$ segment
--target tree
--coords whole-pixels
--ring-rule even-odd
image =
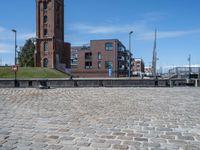
[[[25,44],[21,49],[18,56],[19,61],[19,65],[22,67],[33,67],[34,65],[34,56],[35,46],[32,40],[30,39],[28,39]]]

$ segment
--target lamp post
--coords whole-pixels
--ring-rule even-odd
[[[133,33],[133,31],[130,31],[129,34],[129,74],[128,75],[130,79],[131,76],[131,36]]]
[[[11,31],[15,33],[15,67],[18,67],[16,65],[17,61],[16,54],[17,45],[16,45],[17,31],[15,29],[11,29],[13,30]],[[17,87],[17,82],[16,77],[17,79],[16,74],[17,70],[13,72],[15,72],[15,79],[14,86]]]
[[[188,58],[189,66],[189,78],[190,80],[191,68],[191,56],[190,53]]]

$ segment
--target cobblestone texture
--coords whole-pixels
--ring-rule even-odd
[[[17,89],[0,89],[0,150],[16,149],[21,150],[42,149],[46,150],[50,149],[55,150],[104,150],[108,149],[129,150],[200,150],[200,88],[85,88],[73,88],[40,90],[40,89]]]

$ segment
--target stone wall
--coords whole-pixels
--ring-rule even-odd
[[[113,79],[31,79],[21,80],[17,80],[17,83],[18,87],[23,88],[36,88],[40,86],[40,85],[44,83],[48,86],[57,88],[70,87],[169,87],[182,86],[186,86],[187,84],[186,80],[179,80],[181,79],[174,80],[176,79],[170,80],[148,80],[142,79],[138,80],[124,79],[117,79],[111,78]],[[9,88],[14,87],[15,83],[16,82],[12,79],[0,79],[0,88]],[[198,86],[200,86],[200,83],[198,79]]]

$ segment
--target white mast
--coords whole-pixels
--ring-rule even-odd
[[[156,78],[157,72],[156,72],[157,58],[156,44],[157,36],[157,29],[155,29],[155,34],[154,43],[153,52],[152,65],[152,74],[154,78]]]

